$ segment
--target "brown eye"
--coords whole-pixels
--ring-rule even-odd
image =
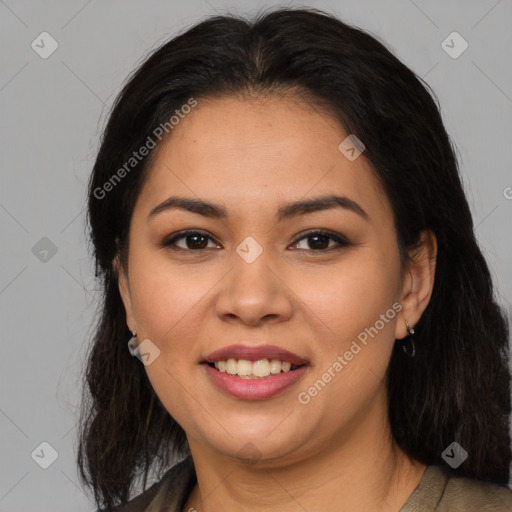
[[[332,233],[323,231],[315,231],[307,234],[295,242],[294,242],[293,246],[299,250],[324,252],[329,249],[344,247],[351,245],[349,241],[342,235]],[[299,247],[302,241],[306,241],[303,247]],[[334,241],[334,245],[330,243]]]
[[[189,232],[184,232],[162,242],[162,247],[170,247],[183,250],[196,251],[209,248],[208,241],[213,241],[208,235],[195,231],[187,231]],[[215,243],[213,247],[219,247]]]

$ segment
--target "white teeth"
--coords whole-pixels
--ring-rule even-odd
[[[251,361],[240,359],[242,360],[238,360],[237,374],[240,376],[248,376],[252,374],[252,366],[253,366]]]
[[[267,359],[262,359],[264,360],[259,360],[254,362],[252,365],[252,372],[255,376],[260,377],[265,377],[269,375],[270,375],[270,364]]]
[[[221,372],[224,372],[231,375],[237,375],[243,378],[250,378],[265,377],[283,372],[285,373],[291,371],[292,365],[290,362],[273,359],[272,360],[264,359],[252,362],[244,359],[237,360],[232,358],[225,361],[218,361],[214,363],[215,368]]]
[[[226,373],[233,375],[236,375],[237,373],[238,365],[236,360],[234,359],[228,359],[226,362]]]
[[[272,359],[270,362],[270,372],[273,374],[277,374],[281,372],[282,367],[282,363],[280,360]]]

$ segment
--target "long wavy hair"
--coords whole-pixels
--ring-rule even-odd
[[[460,178],[454,147],[443,125],[437,98],[428,85],[373,36],[317,9],[280,9],[261,14],[249,21],[235,16],[216,16],[207,18],[154,50],[128,79],[111,109],[89,184],[88,217],[97,278],[101,283],[103,298],[85,370],[77,460],[82,482],[92,489],[98,507],[108,509],[128,501],[136,480],[143,476],[145,489],[149,471],[158,473],[189,451],[184,431],[163,407],[148,379],[143,365],[126,350],[129,335],[113,262],[117,254],[126,266],[129,226],[134,205],[156,150],[143,158],[118,181],[111,178],[150,137],[161,147],[154,131],[192,98],[262,96],[290,92],[318,107],[319,111],[338,120],[347,133],[355,134],[366,145],[365,153],[392,205],[401,255],[407,255],[423,230],[433,230],[439,245],[432,298],[416,328],[416,358],[408,358],[396,342],[388,369],[389,420],[395,441],[407,454],[425,464],[446,465],[440,454],[455,440],[469,453],[468,459],[453,473],[504,485],[508,482],[511,454],[509,433],[510,391],[508,324],[495,296],[489,270],[475,237],[473,221]]]

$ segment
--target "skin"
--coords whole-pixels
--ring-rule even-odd
[[[398,511],[420,482],[426,466],[405,456],[392,439],[388,422],[385,374],[395,340],[407,336],[405,320],[414,327],[427,306],[433,287],[437,246],[433,234],[425,232],[406,269],[401,267],[391,206],[364,154],[350,162],[337,147],[348,136],[339,124],[292,95],[245,100],[230,98],[203,100],[176,126],[157,154],[135,205],[131,223],[127,270],[116,263],[128,327],[138,333],[138,342],[149,338],[162,352],[145,370],[161,402],[186,432],[199,481],[182,510],[215,511],[231,510],[328,511],[371,510]],[[310,362],[304,377],[279,395],[266,400],[242,400],[228,395],[212,384],[200,362],[214,350],[243,341],[251,345],[273,344],[294,352]],[[306,391],[349,348],[352,341],[398,301],[403,307],[308,404],[298,403],[298,392]],[[357,202],[368,215],[368,220],[348,209],[332,208],[277,222],[274,213],[281,204],[335,193]],[[147,219],[151,210],[171,196],[198,198],[226,207],[228,218],[214,219],[179,209],[165,210]],[[200,250],[183,238],[176,242],[181,249],[158,245],[165,239],[183,229],[198,229],[208,234]],[[323,228],[345,236],[353,245],[343,247],[327,237],[321,250],[302,232]],[[264,249],[261,255],[250,265],[236,253],[236,247],[249,235]],[[249,464],[238,452],[250,442],[258,460]]]

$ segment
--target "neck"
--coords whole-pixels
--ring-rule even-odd
[[[387,512],[397,512],[404,504],[420,482],[426,466],[409,458],[393,441],[384,408],[377,406],[362,422],[358,422],[349,432],[345,429],[318,449],[301,458],[295,457],[293,463],[260,460],[254,464],[248,464],[210,450],[204,446],[189,441],[198,481],[183,510],[195,509],[201,512],[218,512],[228,510],[242,510],[247,512],[261,510],[285,512],[298,510],[346,512],[356,510]]]

